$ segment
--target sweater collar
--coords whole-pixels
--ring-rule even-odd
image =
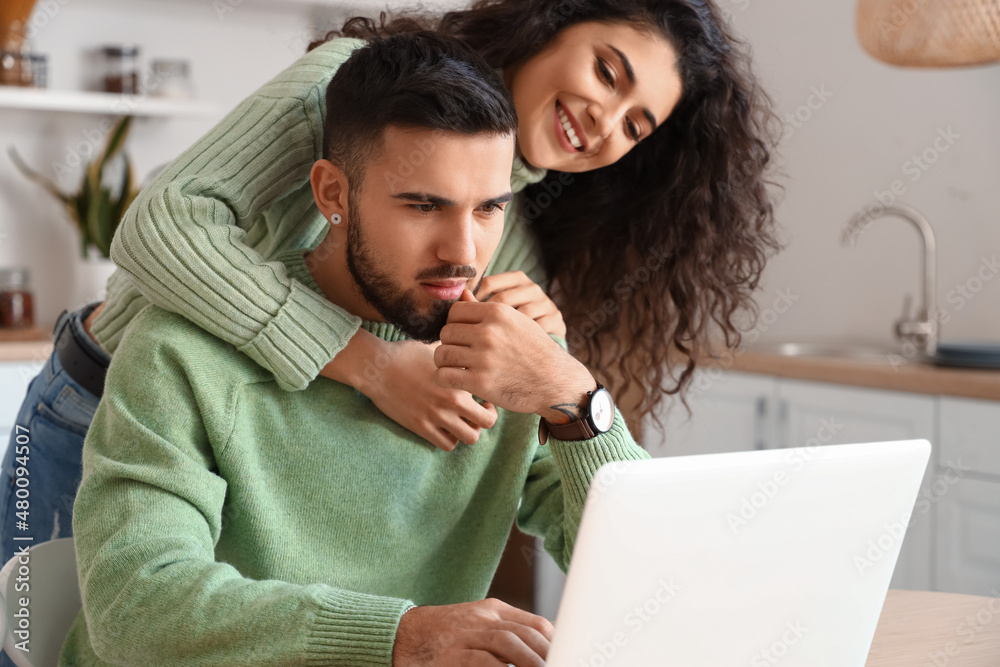
[[[546,169],[530,167],[520,156],[515,156],[511,174],[511,188],[513,193],[517,193],[524,189],[527,185],[539,182],[544,178],[547,172]]]

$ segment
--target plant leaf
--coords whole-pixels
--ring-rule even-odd
[[[100,158],[97,162],[99,172],[103,171],[105,165],[108,161],[112,160],[123,147],[128,134],[132,118],[131,116],[124,116],[118,120],[109,136],[103,152]]]
[[[54,197],[65,204],[70,204],[72,197],[62,192],[58,188],[52,181],[31,169],[23,160],[19,155],[13,146],[8,146],[8,153],[17,168],[29,179],[39,184]]]
[[[75,212],[73,218],[83,238],[84,247],[91,242],[88,227],[86,223],[91,199],[88,191],[82,191],[73,201],[72,208]]]
[[[127,153],[123,153],[124,162],[123,175],[120,189],[116,197],[113,201],[114,205],[113,216],[109,221],[110,225],[108,232],[108,237],[113,238],[129,205],[134,197],[132,194],[132,168]]]
[[[96,197],[91,200],[88,212],[87,223],[91,241],[105,257],[109,257],[111,237],[108,231],[115,207],[112,203],[110,190],[102,187]]]

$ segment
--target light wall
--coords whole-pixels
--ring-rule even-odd
[[[914,311],[919,301],[921,250],[917,230],[898,216],[874,220],[851,249],[840,243],[844,222],[879,194],[916,208],[927,217],[936,234],[938,249],[937,301],[943,312],[941,340],[975,339],[1000,341],[1000,192],[1000,64],[952,70],[903,69],[882,63],[865,54],[854,35],[855,0],[832,2],[816,0],[721,0],[720,7],[731,13],[734,27],[751,43],[760,78],[775,99],[788,128],[777,157],[787,175],[785,197],[776,212],[788,247],[768,265],[759,304],[766,309],[772,306],[780,291],[793,297],[784,314],[770,313],[771,325],[760,324],[760,342],[850,338],[890,343],[894,321],[902,314],[904,293],[912,294]]]

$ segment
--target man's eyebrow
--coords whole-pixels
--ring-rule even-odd
[[[392,198],[408,201],[412,201],[424,203],[432,203],[441,206],[454,206],[455,202],[451,200],[426,193],[416,192],[402,192],[400,193],[391,195]]]
[[[636,78],[634,69],[630,61],[624,52],[612,45],[606,44],[607,47],[616,53],[620,60],[625,71],[627,79],[633,87],[636,83]],[[652,128],[656,130],[657,124],[655,116],[648,108],[643,108],[642,112],[649,122]]]
[[[489,199],[481,203],[481,205],[494,205],[499,204],[506,203],[512,200],[514,196],[512,192],[508,190],[508,192],[501,194],[500,196]]]
[[[449,206],[455,206],[458,204],[450,199],[422,192],[404,192],[391,195],[392,198],[401,200],[435,204],[442,207]],[[498,196],[480,202],[480,206],[496,205],[512,201],[514,194],[510,191]]]

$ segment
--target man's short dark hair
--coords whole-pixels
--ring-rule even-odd
[[[336,72],[327,89],[324,140],[325,156],[345,171],[353,189],[360,191],[367,163],[382,156],[384,130],[389,126],[446,131],[469,135],[485,133],[501,136],[517,134],[517,117],[513,101],[500,76],[484,59],[458,40],[427,30],[374,39],[368,44],[355,50]],[[425,155],[414,159],[414,168],[424,159]]]

